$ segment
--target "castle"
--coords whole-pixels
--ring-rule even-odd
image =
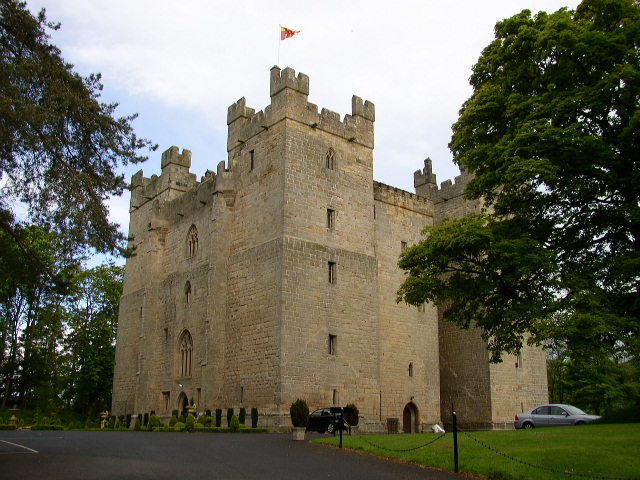
[[[161,175],[145,178],[141,170],[131,178],[130,235],[137,254],[127,260],[118,327],[112,409],[114,415],[154,411],[164,418],[194,402],[198,411],[258,407],[259,425],[278,432],[290,428],[289,407],[298,397],[306,400],[311,409],[353,403],[359,408],[361,431],[384,431],[396,423],[405,432],[423,432],[436,423],[450,423],[453,404],[460,423],[468,428],[512,428],[514,414],[547,400],[546,360],[542,349],[525,347],[519,357],[505,356],[502,364],[490,364],[486,345],[477,331],[463,331],[441,319],[441,312],[429,303],[416,308],[396,301],[396,293],[405,275],[396,265],[401,251],[420,240],[422,227],[439,223],[444,216],[456,218],[480,208],[480,203],[463,199],[466,173],[438,187],[428,158],[414,176],[415,194],[373,181],[375,105],[353,96],[352,113],[341,120],[338,114],[308,102],[309,77],[273,66],[270,81],[271,104],[257,114],[243,98],[228,108],[228,160],[198,179],[190,172],[191,152],[172,147],[162,154]]]

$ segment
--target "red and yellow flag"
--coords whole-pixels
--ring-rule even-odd
[[[299,31],[295,31],[282,26],[280,26],[281,30],[281,40],[286,40],[284,39],[290,38],[299,33]]]

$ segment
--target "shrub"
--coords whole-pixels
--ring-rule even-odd
[[[347,423],[352,426],[357,426],[359,421],[359,411],[355,404],[351,403],[346,406],[346,410],[343,415],[344,418]]]
[[[195,419],[194,415],[190,414],[187,417],[185,424],[185,428],[188,432],[192,432],[195,428],[196,419]]]
[[[243,406],[243,408],[240,408],[239,415],[239,423],[245,425],[246,423],[246,410]]]
[[[176,416],[176,418],[178,417],[179,413],[177,409],[176,410],[172,410],[172,416]]]
[[[210,417],[212,416],[211,414],[211,410],[209,409],[207,409],[205,413],[206,416]]]
[[[178,420],[176,416],[174,415],[172,415],[171,420],[170,418],[169,425],[170,427],[174,427],[177,422],[178,424]]]
[[[149,416],[149,414],[147,413],[145,413],[143,419],[143,426],[146,427],[148,426]]]
[[[125,426],[126,428],[130,428],[131,424],[131,419],[132,415],[130,414],[126,414],[126,421]]]
[[[115,417],[110,417],[108,421],[108,423],[107,428],[113,430],[115,426]]]
[[[172,427],[168,425],[164,425],[161,429],[162,432],[168,432],[172,431]]]
[[[233,432],[238,432],[240,428],[240,424],[239,419],[237,416],[233,415],[229,423],[229,429]]]
[[[186,419],[185,421],[185,416],[182,414],[181,413],[178,417],[178,422],[183,423],[185,423]]]
[[[205,416],[202,420],[203,425],[206,427],[211,427],[213,422],[213,420],[211,416],[209,415],[207,416]]]
[[[7,425],[4,424],[0,425],[0,430],[14,430],[18,427],[16,425],[6,424]]]
[[[174,426],[172,431],[181,432],[185,430],[185,423],[181,422],[177,422]]]
[[[221,427],[221,419],[222,411],[221,409],[217,409],[215,410],[216,418],[216,424],[215,426],[219,428]]]
[[[253,428],[257,428],[258,418],[258,409],[256,408],[252,408],[251,411],[251,427]]]
[[[309,409],[307,404],[305,400],[301,399],[297,399],[290,407],[290,414],[292,423],[294,427],[305,427],[307,424],[309,416]]]
[[[155,431],[154,429],[162,426],[162,423],[156,414],[154,413],[155,414],[151,414],[149,421],[148,427],[151,432],[151,430]]]
[[[141,429],[141,422],[139,418],[137,419],[136,420],[134,426],[134,431],[140,431]]]
[[[227,426],[230,427],[230,423],[232,418],[234,415],[234,409],[232,408],[228,408],[227,413]]]

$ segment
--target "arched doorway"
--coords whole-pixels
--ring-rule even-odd
[[[186,394],[183,392],[181,392],[178,398],[178,408],[179,414],[186,411],[189,404],[188,398]]]
[[[403,411],[403,433],[416,433],[418,430],[418,413],[417,408],[413,402],[409,402],[405,407]]]

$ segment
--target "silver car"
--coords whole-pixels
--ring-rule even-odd
[[[559,404],[550,404],[536,407],[525,412],[516,415],[514,425],[516,429],[524,428],[526,429],[544,427],[578,425],[600,419],[600,416],[590,415],[579,409],[571,405]]]

